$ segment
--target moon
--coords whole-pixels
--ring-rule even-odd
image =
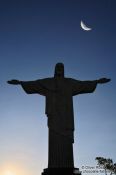
[[[93,29],[91,28],[86,26],[83,22],[82,20],[80,23],[82,29],[86,31],[89,31]]]

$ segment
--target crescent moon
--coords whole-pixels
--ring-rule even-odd
[[[83,22],[82,20],[80,24],[82,29],[86,31],[89,31],[93,29],[91,28],[86,26]]]

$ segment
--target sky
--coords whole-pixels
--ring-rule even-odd
[[[0,2],[0,175],[40,175],[43,169],[47,167],[48,160],[48,136],[47,119],[45,113],[45,98],[37,94],[31,95],[27,95],[23,90],[20,85],[14,86],[7,84],[7,80],[16,79],[26,81],[50,77],[54,76],[54,67],[57,62],[63,62],[65,66],[65,76],[80,80],[95,80],[104,77],[111,78],[111,82],[106,84],[98,85],[94,93],[75,96],[73,99],[74,104],[75,126],[75,132],[74,155],[75,167],[79,167],[82,171],[97,164],[94,158],[99,157],[112,158],[116,163],[116,105],[116,77],[116,48],[116,25],[115,21],[116,17],[116,0],[39,0],[5,0]],[[80,26],[81,19],[87,26],[93,29],[90,31],[84,31]],[[86,175],[92,173],[82,173]]]

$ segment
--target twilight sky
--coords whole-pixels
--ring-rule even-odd
[[[54,72],[54,67],[57,62],[63,62],[65,66],[65,76],[74,78],[80,80],[93,80],[105,77],[113,79],[110,83],[97,86],[96,91],[92,94],[81,95],[74,97],[75,131],[74,156],[76,166],[82,169],[82,166],[91,166],[96,165],[95,157],[100,156],[111,158],[116,162],[116,77],[115,79],[116,71],[116,23],[116,0],[39,0],[5,0],[0,2],[0,175],[40,175],[43,169],[47,167],[47,152],[48,138],[47,119],[45,115],[45,98],[39,95],[27,95],[20,86],[12,86],[7,84],[6,81],[11,79],[28,80],[34,80],[53,76]],[[80,28],[80,22],[82,19],[88,26],[94,29],[88,32],[84,31]]]

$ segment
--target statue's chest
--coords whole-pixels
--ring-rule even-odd
[[[71,88],[69,83],[64,80],[59,80],[55,82],[54,85],[55,91],[57,96],[62,96],[63,94],[63,96],[71,93]]]

